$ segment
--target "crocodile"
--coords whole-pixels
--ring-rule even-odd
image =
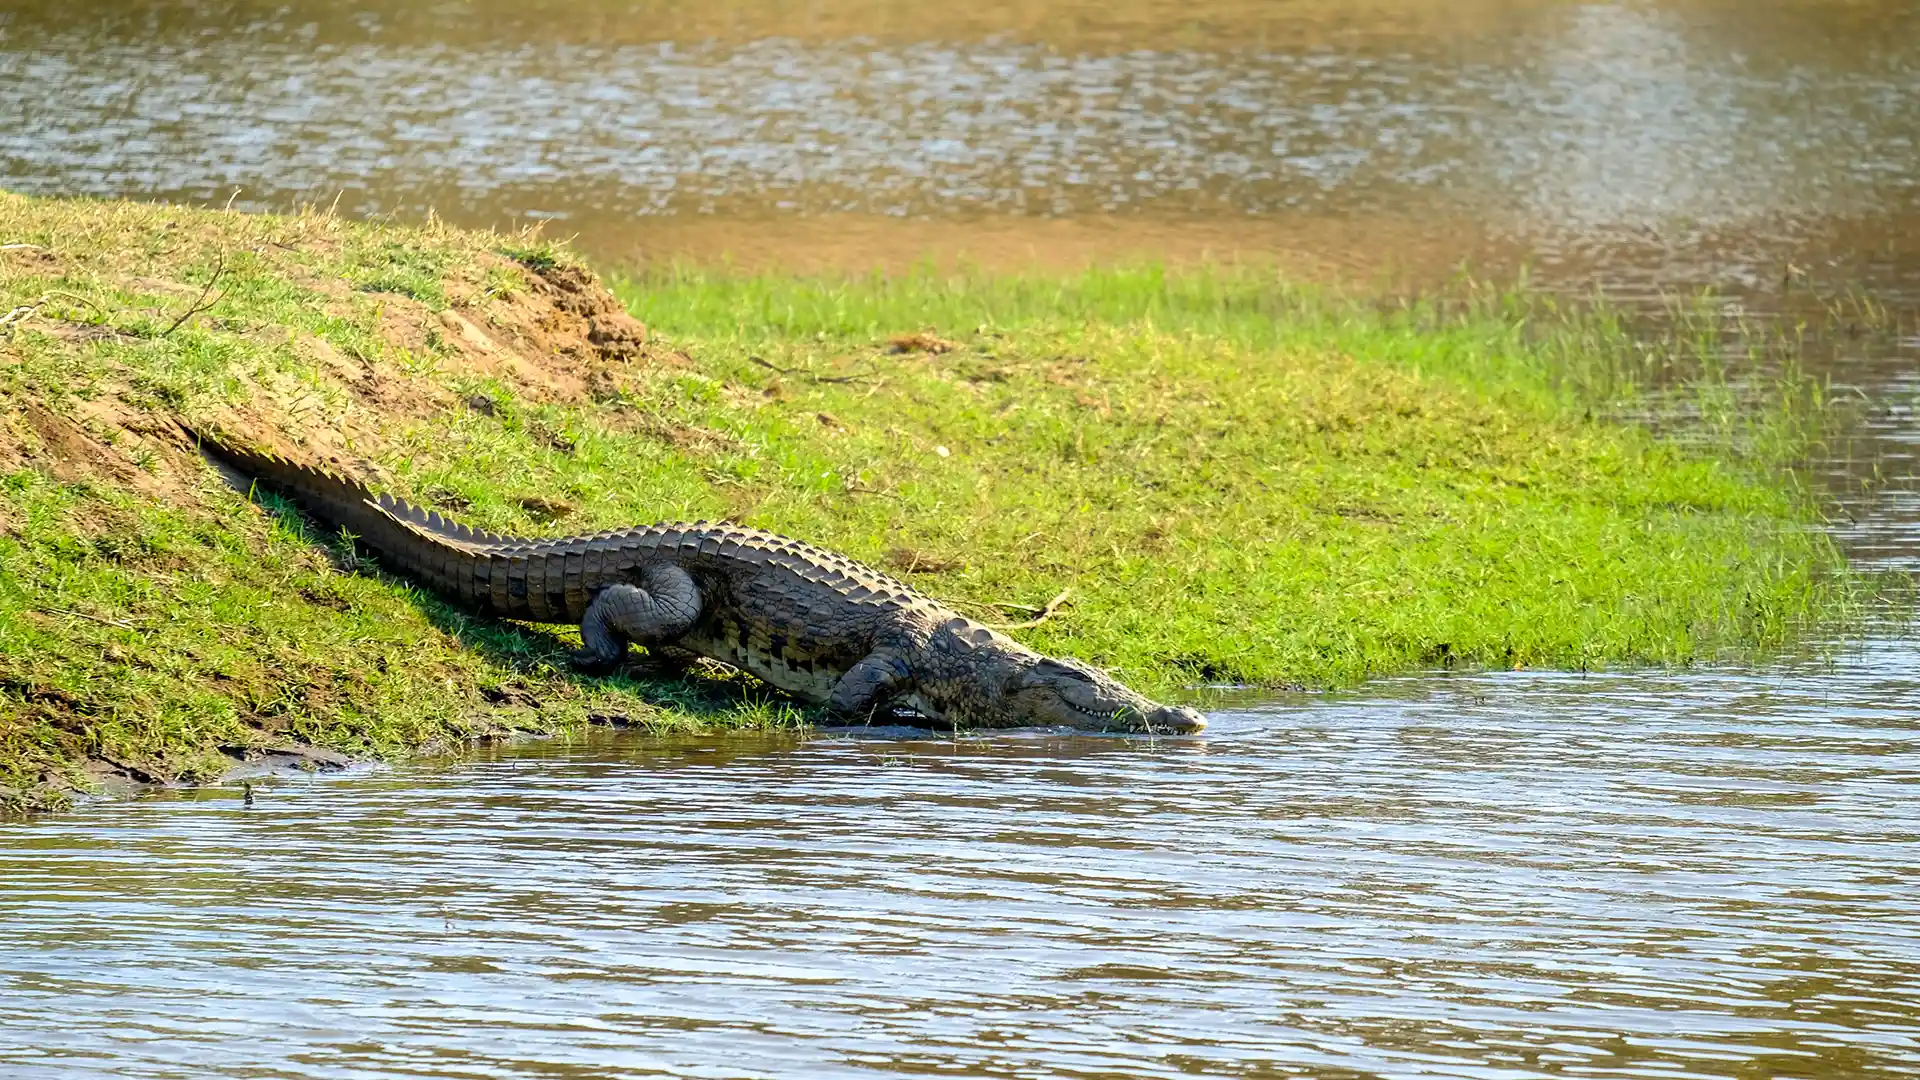
[[[840,718],[861,722],[904,709],[957,729],[1063,725],[1077,729],[1177,734],[1199,731],[1206,721],[1195,709],[1152,702],[1092,666],[1070,659],[1045,656],[854,560],[775,533],[726,523],[667,523],[560,538],[517,538],[471,528],[350,479],[212,433],[188,431],[212,462],[282,493],[323,525],[351,533],[388,568],[481,615],[522,621],[578,624],[583,647],[572,660],[585,673],[608,673],[622,661],[629,645],[707,657],[752,674],[768,684]]]

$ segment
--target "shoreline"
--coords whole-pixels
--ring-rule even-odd
[[[1395,307],[1288,284],[1260,268],[1114,268],[1066,274],[829,276],[666,268],[606,285],[571,253],[530,236],[0,194],[0,356],[0,803],[41,810],[117,771],[190,784],[223,775],[233,758],[296,745],[345,760],[389,758],[485,736],[559,733],[617,716],[654,731],[803,726],[810,714],[723,670],[679,677],[637,661],[610,678],[576,677],[563,664],[569,631],[478,620],[360,561],[279,504],[249,508],[176,436],[175,418],[213,424],[283,452],[330,463],[477,527],[545,536],[675,519],[728,519],[784,532],[868,562],[975,616],[1019,624],[1068,589],[1073,601],[1015,636],[1036,647],[1111,667],[1149,694],[1203,681],[1341,688],[1375,675],[1439,666],[1599,667],[1759,658],[1857,614],[1859,588],[1786,469],[1800,443],[1794,416],[1748,417],[1740,431],[1683,448],[1617,416],[1636,377],[1624,334],[1596,315],[1544,324],[1519,295]]]

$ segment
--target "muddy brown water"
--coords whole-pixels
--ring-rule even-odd
[[[954,740],[898,732],[665,740],[612,734],[333,777],[268,779],[251,809],[229,788],[114,803],[0,827],[0,1077],[319,1077],[983,1075],[1908,1077],[1920,1061],[1920,647],[1891,628],[1816,661],[1667,673],[1427,675],[1384,681],[1352,694],[1257,701],[1218,695],[1204,737],[1161,741],[1025,733]],[[1824,333],[1812,360],[1871,407],[1816,473],[1845,498],[1834,529],[1863,566],[1920,570],[1920,418],[1920,13],[1899,3],[1543,2],[866,3],[342,2],[21,3],[0,10],[0,187],[284,208],[304,202],[488,226],[546,220],[606,261],[725,256],[760,265],[839,268],[965,258],[990,266],[1251,256],[1341,281],[1435,282],[1465,260],[1495,273],[1527,261],[1544,287],[1607,292],[1654,312],[1661,294],[1709,286],[1760,317],[1795,321],[1849,287],[1892,312],[1871,334]]]

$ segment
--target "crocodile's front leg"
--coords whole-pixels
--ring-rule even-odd
[[[912,686],[912,672],[902,657],[888,649],[878,649],[850,668],[837,682],[829,699],[828,706],[833,713],[852,718],[866,719],[891,698]]]
[[[643,567],[638,584],[614,584],[599,591],[585,613],[580,629],[584,648],[574,655],[574,665],[583,671],[604,673],[619,664],[629,642],[646,646],[674,641],[692,627],[702,611],[702,600],[696,583],[684,569],[671,563]]]

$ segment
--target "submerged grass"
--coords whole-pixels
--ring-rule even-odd
[[[250,511],[164,433],[176,414],[373,465],[382,485],[486,527],[546,535],[669,518],[728,518],[789,533],[875,563],[982,619],[1022,622],[1067,589],[1071,599],[1021,639],[1101,664],[1157,694],[1198,682],[1335,685],[1424,664],[1589,667],[1760,655],[1852,610],[1856,589],[1787,467],[1817,434],[1822,407],[1807,384],[1777,379],[1721,402],[1730,381],[1708,377],[1687,397],[1649,391],[1688,361],[1670,344],[1650,347],[1605,312],[1567,312],[1529,294],[1466,289],[1443,301],[1359,302],[1229,267],[1172,274],[1148,266],[1060,276],[913,275],[834,280],[681,269],[618,282],[617,293],[654,332],[650,347],[621,352],[568,252],[525,237],[0,196],[0,314],[30,308],[0,334],[0,787],[40,804],[105,769],[136,778],[206,777],[247,751],[295,743],[379,755],[515,728],[552,732],[613,713],[647,724],[786,724],[802,714],[733,680],[572,676],[559,663],[567,635],[472,619],[388,577],[342,571],[352,552],[287,515]],[[1698,417],[1685,444],[1621,418],[1679,408]]]

